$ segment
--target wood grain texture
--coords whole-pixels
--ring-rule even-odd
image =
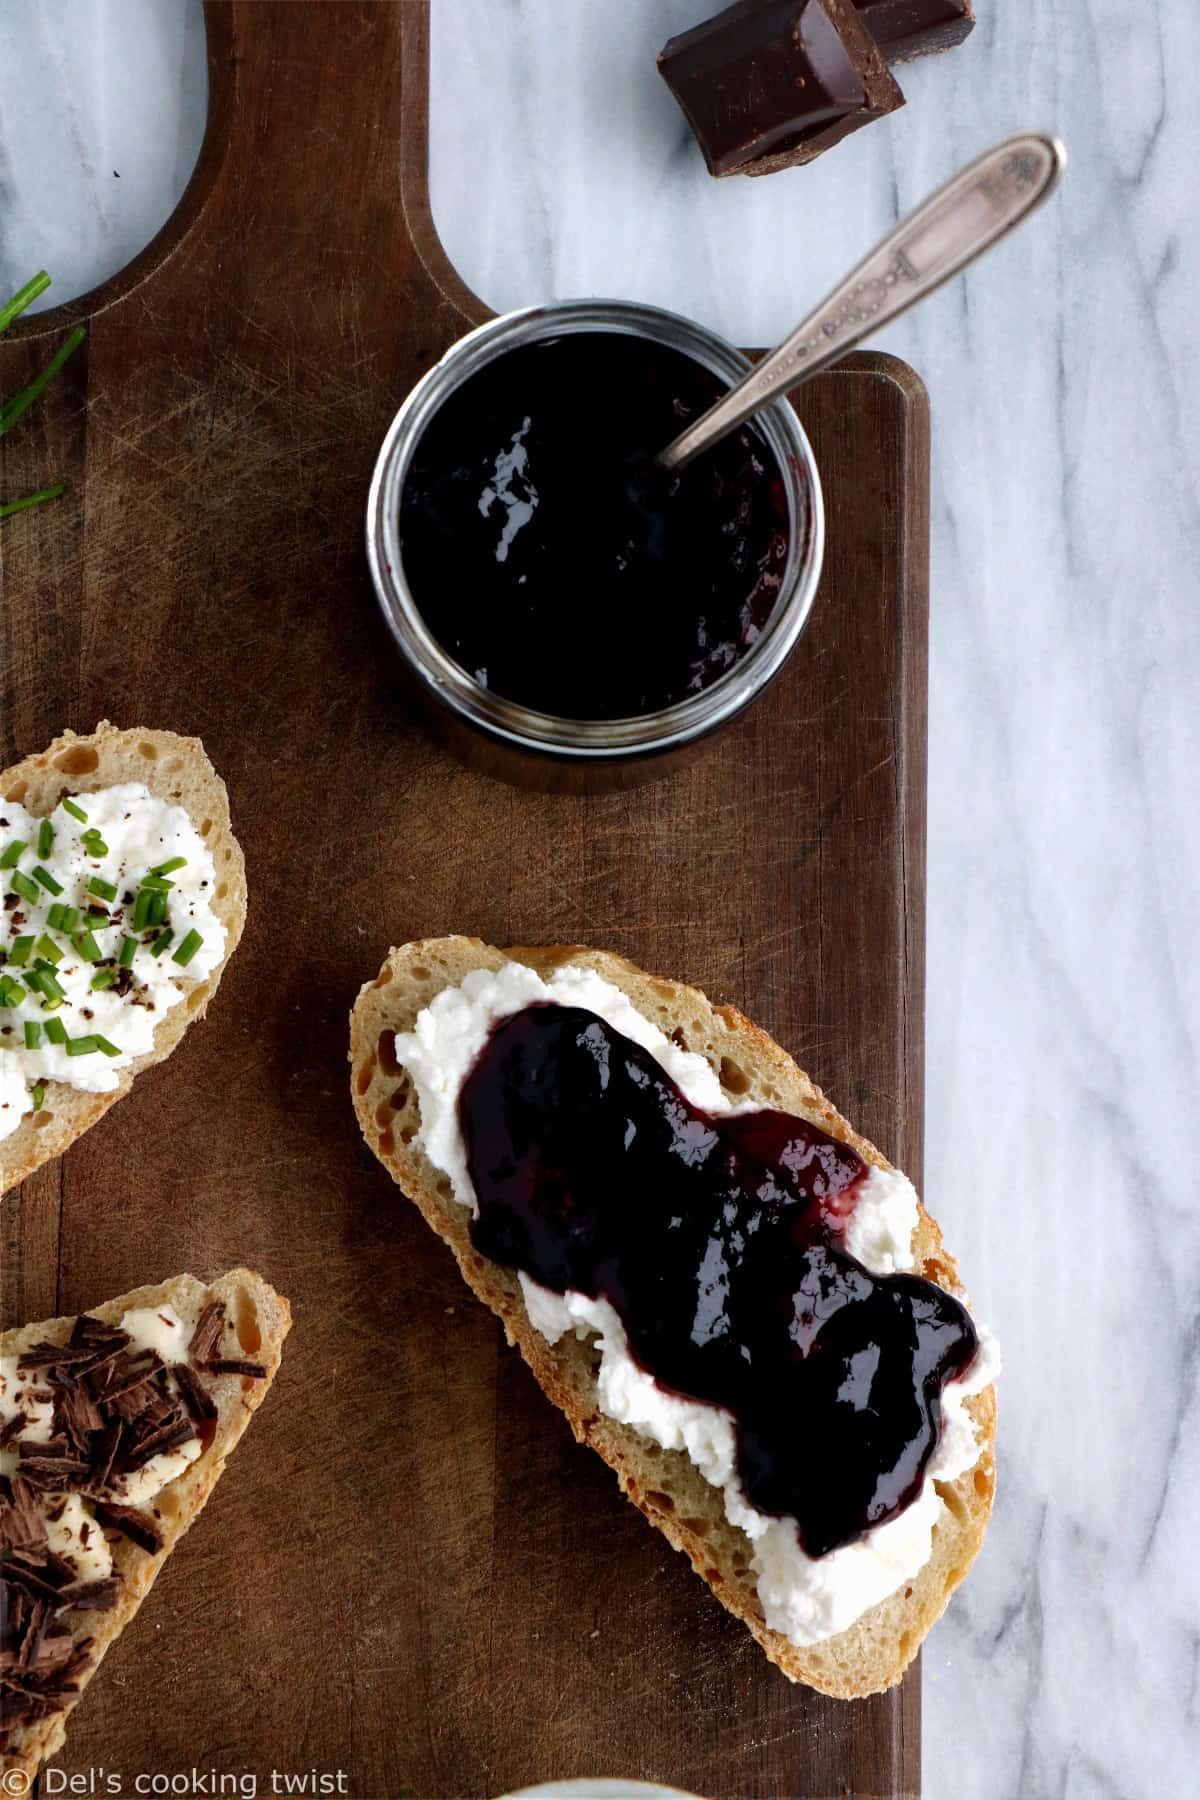
[[[360,1140],[346,1095],[346,1016],[355,991],[394,942],[459,929],[496,942],[591,940],[738,1003],[782,1041],[885,1152],[920,1176],[928,414],[919,382],[890,358],[859,356],[805,388],[800,405],[825,477],[830,525],[827,570],[807,637],[775,689],[699,763],[637,793],[580,799],[516,792],[450,762],[408,717],[361,553],[370,466],[388,420],[413,380],[483,309],[447,266],[433,231],[425,182],[426,4],[210,4],[212,106],[204,154],[178,215],[132,269],[84,302],[27,323],[0,346],[0,392],[18,385],[71,318],[88,319],[90,339],[50,402],[0,446],[0,493],[63,472],[75,485],[67,502],[0,526],[0,764],[102,716],[200,734],[228,786],[248,865],[251,920],[208,1021],[72,1151],[0,1207],[0,1326],[81,1306],[185,1268],[205,1277],[242,1260],[291,1297],[296,1321],[280,1380],[238,1462],[73,1722],[62,1767],[126,1770],[345,1770],[359,1800],[491,1795],[538,1778],[595,1772],[660,1779],[710,1796],[912,1795],[918,1788],[919,1686],[848,1707],[789,1686],[579,1447]]]

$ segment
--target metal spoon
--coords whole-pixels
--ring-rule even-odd
[[[771,355],[767,357],[654,459],[659,468],[675,472],[775,398],[790,391],[837,359],[955,275],[1036,209],[1054,189],[1066,164],[1065,146],[1053,136],[1034,133],[1011,137],[973,161],[898,224]]]

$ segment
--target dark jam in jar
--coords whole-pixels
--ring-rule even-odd
[[[486,689],[535,711],[578,720],[615,719],[657,712],[706,689],[747,654],[775,608],[787,557],[790,515],[777,463],[756,426],[744,426],[676,476],[660,476],[651,459],[718,398],[727,385],[681,351],[634,336],[595,330],[568,334],[513,349],[473,374],[443,402],[416,446],[401,499],[400,536],[404,574],[415,604],[441,647]]]
[[[739,1483],[761,1513],[795,1518],[801,1549],[818,1558],[896,1515],[917,1497],[940,1433],[942,1386],[965,1372],[978,1350],[978,1335],[964,1306],[938,1286],[914,1275],[875,1276],[847,1252],[843,1238],[867,1169],[854,1150],[802,1119],[773,1110],[715,1117],[690,1104],[654,1058],[591,1012],[537,1004],[497,1024],[462,1089],[459,1116],[479,1209],[470,1231],[477,1251],[559,1293],[572,1289],[615,1306],[635,1359],[664,1390],[726,1408],[736,1423]]]

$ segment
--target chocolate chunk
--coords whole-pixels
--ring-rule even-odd
[[[855,0],[858,12],[888,63],[892,64],[947,50],[961,43],[974,28],[975,19],[970,0]]]
[[[94,1503],[94,1512],[99,1523],[122,1534],[149,1554],[157,1554],[163,1547],[162,1535],[147,1514],[138,1508],[99,1501]]]
[[[764,173],[810,160],[858,128],[902,106],[903,97],[852,0],[739,0],[718,16],[668,41],[657,64],[694,130],[711,174]]]

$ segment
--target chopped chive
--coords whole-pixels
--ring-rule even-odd
[[[36,883],[22,872],[17,870],[12,873],[11,881],[12,889],[20,896],[31,904],[38,904],[41,898]]]
[[[41,1110],[45,1098],[45,1084],[40,1082],[35,1084],[31,1090],[31,1103],[34,1113]],[[47,1030],[49,1025],[47,1021]]]
[[[71,798],[65,798],[60,802],[64,810],[77,820],[86,824],[88,816]]]
[[[79,954],[86,962],[95,963],[103,960],[103,954],[94,936],[89,929],[76,934],[72,939],[73,945]]]
[[[135,902],[132,920],[132,927],[135,932],[143,931],[151,923],[150,914],[151,904],[154,896],[142,890],[138,895]]]
[[[109,902],[115,900],[118,890],[116,884],[106,881],[99,877],[92,877],[88,884],[88,891]]]
[[[35,954],[39,957],[43,958],[51,965],[56,965],[62,960],[63,952],[59,946],[44,933],[37,941],[35,948]]]
[[[66,1041],[66,1051],[69,1056],[81,1056],[97,1053],[100,1048],[100,1043],[97,1035],[92,1034],[73,1038],[68,1037]]]
[[[157,957],[163,955],[173,941],[174,937],[174,932],[167,928],[158,936],[151,947],[151,954]]]
[[[78,910],[61,902],[56,902],[48,908],[47,921],[50,928],[68,935],[77,928]]]
[[[95,1034],[95,1042],[100,1051],[108,1057],[115,1057],[121,1054],[119,1047],[112,1043],[108,1038],[101,1034]]]
[[[102,991],[114,985],[118,978],[118,971],[113,968],[103,968],[94,975],[89,986],[92,992]]]
[[[34,947],[35,939],[33,935],[26,935],[17,937],[10,946],[8,959],[11,966],[18,967],[26,964]]]
[[[4,331],[31,303],[50,287],[51,281],[49,274],[44,270],[37,273],[0,308],[0,332]]]
[[[40,980],[40,991],[46,1000],[58,1005],[65,999],[65,993],[53,972],[45,969],[36,970]]]
[[[26,1020],[24,1026],[24,1039],[26,1048],[32,1050],[40,1049],[43,1033],[43,1027],[41,1023],[35,1020]]]
[[[132,965],[138,946],[137,941],[134,937],[124,936],[121,941],[118,960],[121,966],[128,967]]]
[[[48,857],[52,852],[54,840],[54,828],[49,818],[43,818],[39,825],[37,844],[37,854],[43,858]]]
[[[150,877],[162,877],[167,876],[179,869],[186,866],[187,860],[184,856],[176,856],[152,868],[149,872]]]
[[[11,501],[0,504],[0,521],[62,497],[66,490],[64,484],[58,483]]]
[[[81,842],[87,855],[96,859],[100,859],[107,855],[109,847],[97,830],[93,829],[81,834]]]
[[[186,966],[193,958],[203,941],[202,934],[192,928],[185,936],[177,949],[173,954],[172,961],[181,966]]]
[[[10,869],[15,867],[28,845],[25,840],[13,839],[0,856],[0,869]]]
[[[4,435],[38,398],[86,338],[86,331],[81,327],[77,327],[65,339],[43,370],[22,390],[0,408],[0,436]]]
[[[23,998],[20,986],[12,977],[5,977],[0,983],[0,1006],[10,1008],[19,1004]]]
[[[149,897],[149,921],[151,925],[158,926],[166,923],[168,908],[168,901],[165,895],[152,893]]]
[[[61,1046],[67,1042],[68,1034],[63,1021],[54,1017],[43,1021],[43,1027],[46,1039],[54,1045]]]
[[[59,895],[64,891],[61,883],[39,864],[33,868],[33,876],[47,891],[54,895]]]
[[[170,880],[155,874],[147,874],[142,880],[140,885],[142,889],[157,893],[168,893],[177,885]]]
[[[41,996],[44,992],[43,985],[43,970],[33,969],[23,977],[25,985],[30,993]]]

